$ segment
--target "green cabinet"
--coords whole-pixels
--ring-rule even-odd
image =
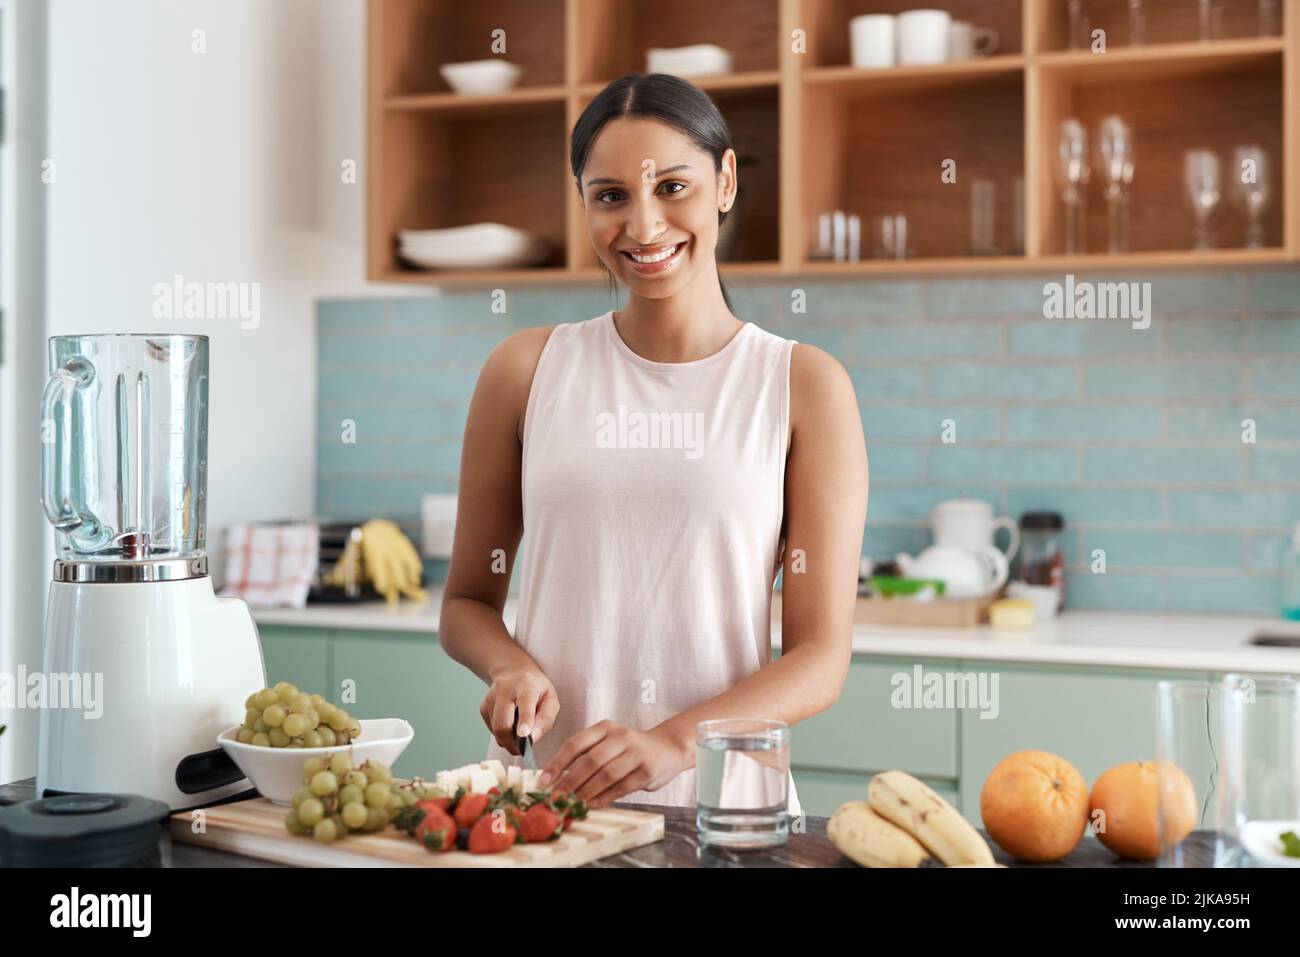
[[[319,692],[360,718],[401,717],[414,727],[415,737],[393,770],[401,776],[431,775],[438,770],[482,760],[490,739],[478,711],[487,689],[477,676],[447,656],[440,647],[436,634],[400,631],[336,629],[277,625],[259,627],[269,683],[287,680],[308,691]]]

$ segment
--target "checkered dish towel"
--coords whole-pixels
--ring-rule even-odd
[[[238,524],[229,527],[227,535],[226,583],[221,595],[243,598],[250,606],[303,608],[316,575],[319,558],[319,527],[315,525],[272,525]]]

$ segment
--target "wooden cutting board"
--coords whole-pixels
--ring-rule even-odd
[[[518,844],[499,854],[475,854],[458,850],[437,853],[427,850],[408,835],[391,827],[379,832],[350,834],[328,845],[288,833],[284,822],[289,809],[261,797],[214,807],[175,814],[171,818],[173,840],[228,851],[288,865],[324,867],[574,867],[663,839],[665,821],[662,814],[615,808],[594,809],[559,838],[545,844]],[[202,820],[202,830],[197,830],[196,819]]]

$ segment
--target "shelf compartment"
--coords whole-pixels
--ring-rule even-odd
[[[961,62],[920,66],[895,67],[886,69],[865,69],[848,66],[819,67],[803,71],[801,78],[806,87],[814,87],[823,91],[844,93],[862,97],[918,93],[962,87],[970,80],[977,83],[1001,76],[1007,83],[1020,82],[1025,66],[1025,58],[1017,53]]]
[[[921,89],[902,89],[883,96],[876,80],[806,84],[803,91],[801,235],[799,253],[802,269],[815,270],[825,264],[810,258],[820,214],[838,209],[861,216],[863,235],[861,252],[864,262],[874,255],[873,217],[901,212],[908,217],[909,244],[915,258],[960,261],[970,253],[970,186],[975,177],[992,180],[995,187],[995,242],[1000,250],[1011,251],[1014,228],[1012,217],[1014,180],[1024,173],[1024,94],[1022,73],[997,71]],[[956,161],[956,182],[942,182],[943,162],[949,159]]]
[[[780,39],[778,28],[778,0],[711,0],[707,4],[692,0],[662,0],[653,4],[627,0],[576,0],[576,82],[581,85],[594,83],[602,85],[627,73],[647,71],[646,49],[713,43],[732,53],[732,68],[736,73],[777,70]]]
[[[1107,55],[1125,50],[1160,50],[1169,45],[1191,43],[1210,45],[1219,42],[1261,37],[1257,0],[1221,0],[1221,29],[1211,41],[1200,41],[1198,5],[1194,0],[1148,0],[1143,4],[1146,24],[1144,42],[1136,47],[1132,43],[1128,0],[1087,0],[1089,30],[1101,29],[1105,31]],[[1030,21],[1036,23],[1033,41],[1038,52],[1066,50],[1068,46],[1069,21],[1067,0],[1025,0],[1036,7]],[[1283,20],[1292,4],[1289,0],[1279,0],[1277,14],[1278,23],[1284,25]]]
[[[807,30],[807,62],[809,68],[850,65],[851,61],[849,22],[855,16],[876,13],[896,14],[922,6],[947,10],[955,20],[967,21],[978,27],[987,26],[997,31],[1000,39],[996,54],[1018,54],[1022,52],[1021,2],[1004,2],[990,3],[985,0],[947,0],[941,3],[918,4],[915,0],[803,0],[801,25]]]
[[[1183,155],[1187,149],[1207,147],[1217,151],[1221,165],[1223,196],[1217,215],[1217,243],[1223,252],[1268,253],[1244,248],[1245,220],[1232,204],[1233,148],[1238,145],[1255,142],[1269,152],[1272,199],[1264,224],[1265,246],[1281,249],[1284,196],[1282,53],[1253,53],[1241,61],[1225,55],[1132,63],[1133,70],[1155,68],[1150,72],[1080,69],[1043,66],[1039,74],[1035,141],[1037,180],[1033,187],[1039,207],[1040,236],[1036,251],[1048,256],[1064,254],[1064,214],[1056,181],[1055,160],[1060,123],[1066,116],[1080,119],[1092,138],[1102,117],[1116,113],[1132,127],[1135,143],[1135,175],[1130,194],[1129,255],[1193,250],[1193,221],[1183,184]],[[1107,241],[1107,210],[1096,170],[1088,190],[1085,252],[1105,253]]]
[[[480,222],[497,222],[534,232],[551,243],[552,258],[544,265],[511,273],[562,272],[565,264],[564,189],[566,184],[564,103],[500,104],[494,110],[474,113],[402,110],[383,113],[379,119],[378,175],[371,177],[369,275],[378,280],[405,273],[416,281],[436,282],[453,273],[409,267],[397,257],[397,233],[404,229],[446,228]]]
[[[1041,54],[1033,60],[1036,68],[1055,77],[1068,79],[1077,83],[1107,83],[1125,80],[1175,79],[1191,76],[1205,76],[1271,66],[1279,62],[1284,45],[1280,38],[1253,38],[1240,40],[1225,40],[1212,43],[1178,43],[1113,49],[1105,54],[1095,54],[1085,51],[1070,51]]]
[[[494,58],[498,56],[523,68],[518,87],[559,85],[564,83],[565,0],[495,0],[491,4],[445,0],[385,0],[370,3],[372,80],[383,97],[452,92],[438,71],[442,64]],[[504,30],[505,53],[493,51],[493,30]]]

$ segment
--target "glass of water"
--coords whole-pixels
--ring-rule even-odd
[[[786,722],[766,719],[720,719],[701,722],[697,725],[697,827],[700,845],[732,849],[767,848],[787,844],[790,824],[788,806],[789,795],[790,733]]]

